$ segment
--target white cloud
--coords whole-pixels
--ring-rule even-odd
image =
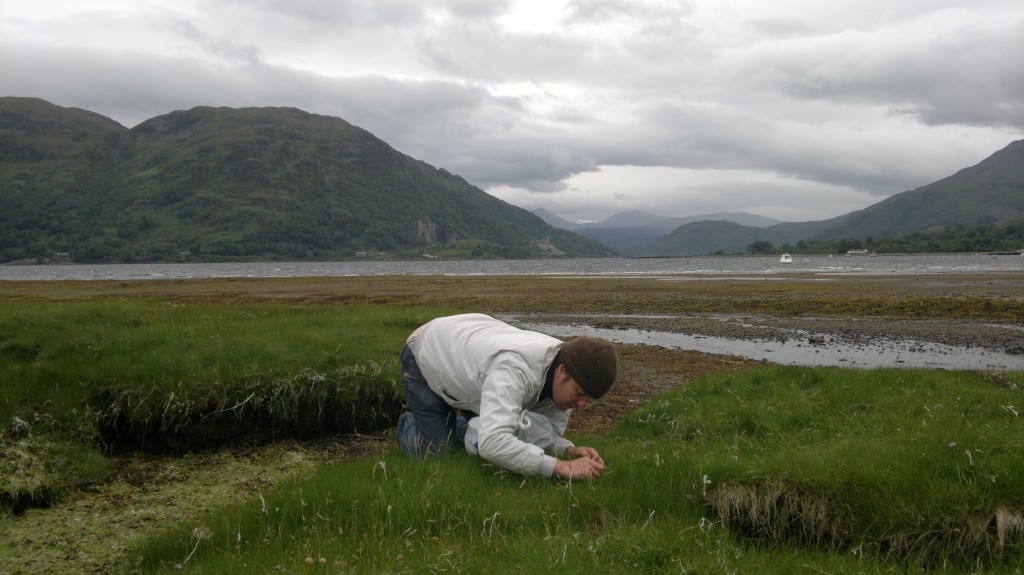
[[[902,2],[825,3],[814,0],[510,0],[487,2],[468,0],[148,0],[54,0],[42,3],[6,3],[0,11],[0,95],[38,96],[59,105],[89,108],[130,126],[150,117],[195,106],[290,106],[343,118],[370,131],[403,152],[460,175],[501,198],[530,209],[541,206],[570,219],[600,220],[618,211],[637,209],[675,215],[744,210],[779,219],[823,219],[865,207],[887,196],[923,185],[980,161],[1024,134],[1024,9],[1017,0],[909,0]]]

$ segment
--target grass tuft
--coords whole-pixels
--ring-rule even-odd
[[[844,518],[844,511],[827,494],[809,493],[799,487],[780,480],[774,480],[758,485],[734,484],[718,486],[708,493],[707,500],[713,515],[731,530],[746,537],[770,541],[796,540],[802,544],[831,549],[847,546],[848,542],[845,536],[848,518]]]

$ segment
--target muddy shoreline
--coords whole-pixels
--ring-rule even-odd
[[[637,334],[651,334],[648,339],[655,340],[664,339],[670,347],[672,338],[667,334],[687,334],[698,340],[705,338],[715,341],[717,347],[727,347],[730,342],[768,342],[822,350],[845,350],[849,353],[863,352],[871,353],[873,348],[900,348],[913,352],[942,347],[946,353],[962,357],[985,354],[1020,358],[1017,364],[1024,365],[1024,327],[1018,325],[961,321],[953,319],[920,320],[869,318],[785,318],[765,316],[725,315],[676,317],[612,316],[588,315],[517,314],[509,318],[526,326],[559,326],[562,331],[594,330],[590,335],[603,335],[615,340],[614,333],[627,331]],[[949,362],[948,369],[976,369],[969,365],[958,365],[954,356]],[[693,349],[704,349],[704,347],[694,344]],[[744,355],[737,345],[737,355]],[[781,363],[801,363],[796,360]]]
[[[188,280],[83,281],[0,281],[0,301],[58,301],[87,298],[153,297],[186,302],[194,301],[222,303],[249,300],[324,303],[365,303],[442,306],[546,322],[696,334],[737,339],[791,339],[805,333],[827,334],[830,339],[855,344],[885,338],[991,350],[1013,355],[1024,354],[1024,273],[879,275],[776,274],[762,277],[731,276],[727,274],[641,277],[463,276],[400,276],[202,279]]]
[[[657,318],[633,316],[590,316],[539,315],[518,317],[533,322],[587,325],[608,329],[633,329],[650,331],[697,334],[710,337],[788,341],[795,339],[809,340],[813,344],[825,343],[806,334],[828,334],[830,339],[853,344],[862,344],[883,338],[901,341],[931,342],[949,346],[987,349],[1013,355],[1024,355],[1024,327],[1020,326],[960,321],[953,319],[918,320],[870,318],[784,318],[761,316],[671,317]]]

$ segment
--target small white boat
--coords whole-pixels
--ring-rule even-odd
[[[780,263],[792,263],[792,257],[789,253],[785,253],[780,256]]]

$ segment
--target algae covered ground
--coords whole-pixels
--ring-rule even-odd
[[[906,337],[981,346],[1015,354],[1020,347],[1019,327],[1024,324],[1024,275],[980,275],[941,274],[907,277],[813,276],[670,278],[434,277],[296,278],[105,282],[0,282],[0,305],[10,308],[28,303],[54,309],[97,302],[129,309],[141,302],[209,309],[260,310],[288,317],[306,317],[314,324],[322,315],[357,306],[399,309],[400,320],[389,323],[390,335],[371,347],[387,373],[387,354],[397,354],[403,335],[418,321],[433,314],[464,310],[511,315],[589,316],[591,321],[611,326],[642,327],[656,321],[660,330],[712,331],[722,324],[704,320],[721,313],[757,316],[761,325],[785,326],[796,321],[824,322],[848,337],[868,338],[898,330]],[[259,437],[218,447],[157,451],[124,447],[107,451],[97,480],[83,482],[46,508],[29,507],[16,515],[6,515],[0,528],[0,571],[15,573],[60,573],[105,572],[123,567],[128,553],[154,535],[190,523],[230,502],[252,502],[268,496],[275,488],[335,462],[378,458],[393,450],[389,426],[344,433],[329,429],[267,443]],[[573,416],[570,433],[607,436],[626,414],[646,405],[657,393],[717,374],[745,372],[765,364],[732,357],[655,347],[620,345],[621,381],[610,396]],[[255,359],[237,369],[249,369],[245,379],[256,380],[294,358],[274,359],[271,345],[263,368]],[[6,350],[0,361],[20,361],[33,347],[5,340]],[[718,494],[722,501],[761,497],[760,492],[723,491]],[[270,379],[287,379],[302,369],[293,365]],[[1015,376],[987,375],[994,381],[1017,386]],[[16,434],[9,430],[4,442],[11,446]],[[1019,510],[1009,509],[1005,514],[1012,522]],[[335,349],[325,342],[318,345],[328,354]],[[323,365],[324,373],[339,366]],[[242,387],[240,401],[249,397]],[[287,310],[305,310],[293,316]],[[214,331],[205,340],[212,345]]]

